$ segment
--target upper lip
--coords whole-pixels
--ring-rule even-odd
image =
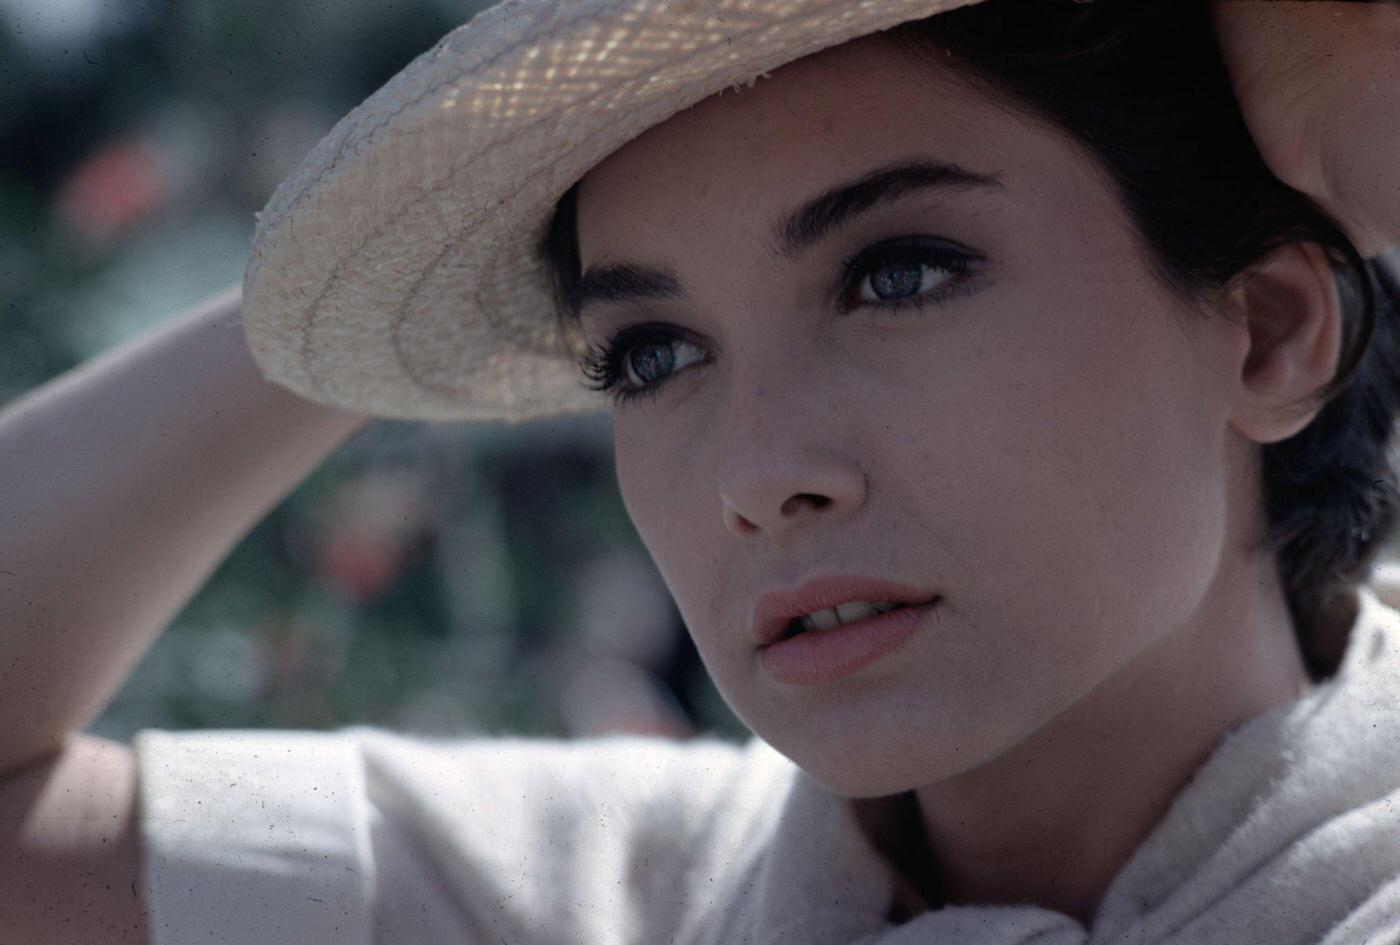
[[[873,578],[851,575],[837,575],[816,578],[791,589],[770,591],[759,597],[752,616],[751,628],[758,645],[765,646],[781,639],[793,619],[819,610],[832,609],[842,604],[857,601],[878,602],[887,601],[922,605],[933,600],[939,595],[911,585]]]

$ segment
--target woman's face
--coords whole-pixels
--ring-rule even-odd
[[[580,188],[577,226],[584,273],[626,263],[671,271],[672,293],[611,291],[583,308],[582,327],[590,342],[626,345],[623,386],[655,385],[615,410],[616,465],[624,503],[676,600],[717,688],[749,728],[830,787],[855,797],[885,794],[952,777],[997,757],[1149,655],[1155,645],[1193,621],[1226,553],[1249,523],[1253,456],[1229,429],[1229,382],[1245,343],[1237,325],[1193,310],[1151,278],[1122,209],[1087,153],[1063,134],[999,107],[949,72],[903,57],[879,38],[865,38],[788,65],[746,91],[718,95],[650,130],[591,171]],[[900,581],[942,598],[902,646],[849,676],[806,686],[777,680],[766,671],[750,624],[759,595],[835,574]],[[785,230],[774,226],[816,196],[892,164],[951,164],[976,177],[888,191],[880,199],[848,201]],[[902,240],[902,256],[875,249]]]

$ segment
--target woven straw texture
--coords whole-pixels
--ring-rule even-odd
[[[970,0],[505,0],[447,35],[341,120],[277,189],[258,219],[242,297],[248,345],[265,377],[311,400],[381,417],[423,420],[522,420],[604,408],[603,396],[587,389],[558,332],[549,272],[536,251],[558,198],[599,161],[650,127],[717,92],[747,84],[785,63],[862,35],[962,5]]]

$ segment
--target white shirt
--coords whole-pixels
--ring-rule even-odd
[[[1065,915],[1035,906],[949,906],[893,924],[894,872],[856,822],[851,803],[825,790],[765,743],[683,742],[628,736],[574,742],[517,738],[427,739],[359,726],[330,732],[145,730],[135,740],[141,778],[142,890],[156,945],[578,945],[607,942],[646,945],[1365,945],[1400,944],[1400,615],[1362,588],[1358,617],[1340,670],[1304,698],[1256,718],[1227,735],[1111,883],[1090,930]]]

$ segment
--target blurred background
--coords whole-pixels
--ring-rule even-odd
[[[683,739],[702,733],[741,741],[748,734],[712,688],[665,588],[626,517],[614,480],[606,417],[517,427],[373,421],[250,533],[147,655],[110,707],[87,730],[126,742],[139,728],[329,728],[362,723],[422,734],[519,734],[578,737],[628,731]],[[255,0],[0,0],[0,408],[22,392],[170,318],[243,277],[256,210],[335,121],[451,29],[490,3],[455,0],[339,0],[331,5]]]

